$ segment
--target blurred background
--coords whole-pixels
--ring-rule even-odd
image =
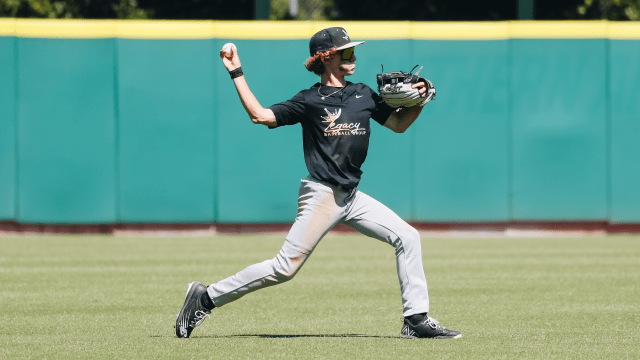
[[[148,0],[96,1],[0,0],[0,230],[16,231],[29,224],[105,225],[104,233],[121,224],[291,224],[297,212],[297,188],[306,174],[299,126],[270,130],[250,123],[217,53],[224,43],[234,42],[238,47],[246,77],[256,97],[265,107],[288,99],[319,80],[304,69],[310,35],[326,26],[344,26],[354,40],[368,40],[357,48],[358,70],[349,80],[376,87],[375,78],[383,63],[385,71],[410,71],[417,63],[439,91],[409,132],[399,135],[373,125],[371,145],[360,188],[412,223],[423,224],[467,224],[500,227],[521,223],[542,225],[565,224],[601,228],[619,224],[638,227],[640,223],[640,64],[639,0],[410,1],[311,0],[167,1]],[[111,21],[68,21],[47,19],[120,19]]]
[[[398,20],[425,21],[458,21],[531,19],[548,20],[590,20],[597,19],[620,20],[638,20],[640,16],[640,0],[498,0],[486,1],[464,0],[234,0],[118,0],[0,0],[0,17],[45,18],[126,19],[197,19],[242,20],[260,19],[265,20]]]

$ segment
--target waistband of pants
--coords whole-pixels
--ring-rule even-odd
[[[350,187],[348,188],[334,181],[332,181],[320,180],[315,178],[310,175],[309,175],[304,179],[311,181],[322,184],[335,189],[352,193],[358,188],[356,187]]]

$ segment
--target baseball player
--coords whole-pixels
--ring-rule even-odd
[[[223,306],[251,292],[291,280],[309,257],[321,239],[337,224],[344,224],[368,236],[387,243],[395,248],[398,275],[401,291],[404,320],[400,335],[405,338],[460,338],[462,333],[439,326],[437,321],[427,315],[429,308],[428,290],[422,263],[422,254],[419,233],[387,207],[357,189],[362,172],[361,167],[367,155],[370,132],[370,119],[395,132],[402,133],[415,121],[432,94],[427,92],[427,84],[423,81],[411,85],[420,98],[419,105],[395,109],[388,106],[378,94],[365,84],[347,82],[345,78],[353,74],[356,67],[355,47],[365,42],[352,42],[346,30],[337,26],[316,32],[310,40],[310,57],[305,64],[307,69],[320,76],[321,80],[310,88],[301,91],[291,99],[264,109],[251,92],[243,74],[237,48],[232,46],[221,51],[222,62],[232,78],[242,103],[252,122],[274,128],[298,124],[302,125],[304,156],[309,175],[300,182],[298,204],[298,213],[281,249],[274,258],[251,266],[217,283],[205,286],[196,280],[189,285],[183,307],[178,315],[175,327],[177,337],[188,338],[195,327],[199,326],[209,315],[212,309]]]

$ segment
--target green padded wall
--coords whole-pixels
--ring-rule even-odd
[[[30,223],[100,223],[116,221],[115,205],[116,193],[115,182],[114,59],[114,39],[43,39],[19,38],[18,43],[18,143],[19,221]]]
[[[416,63],[426,64],[421,74],[431,80],[436,88],[436,99],[427,104],[415,126],[415,158],[414,163],[416,220],[446,222],[479,221],[505,221],[509,219],[508,176],[509,163],[508,74],[508,43],[504,41],[416,41],[415,50]]]
[[[118,145],[119,177],[119,222],[210,222],[214,220],[214,194],[216,183],[216,143],[214,107],[218,103],[216,97],[214,63],[217,59],[212,40],[130,40],[118,39],[118,97],[119,141]]]
[[[640,41],[634,40],[610,40],[610,95],[609,95],[611,118],[611,221],[623,223],[640,223],[640,97]]]
[[[320,80],[304,68],[309,40],[234,40],[48,39],[0,36],[0,219],[32,223],[160,223],[196,223],[200,222],[243,223],[291,222],[296,217],[299,180],[307,175],[302,148],[302,130],[299,125],[272,130],[251,123],[217,54],[223,44],[232,40],[238,47],[247,82],[264,107],[286,100]],[[425,65],[421,74],[435,82],[438,99],[428,104],[414,125],[405,134],[396,134],[374,123],[360,188],[408,220],[433,222],[534,221],[608,221],[633,224],[640,221],[640,148],[637,144],[640,83],[640,43],[636,40],[598,39],[422,40],[371,40],[356,48],[357,72],[348,80],[376,87],[375,76],[381,69],[410,71],[415,64]],[[391,49],[404,48],[407,55],[399,58]]]
[[[16,157],[15,148],[16,144],[15,139],[15,45],[16,39],[12,37],[0,37],[0,110],[0,144],[0,220],[11,220],[15,218],[15,193]]]
[[[510,39],[512,49],[511,84],[513,143],[513,220],[602,220],[607,218],[607,180],[606,65],[606,39],[584,40],[566,39],[554,40]]]
[[[253,124],[242,106],[232,81],[218,57],[212,65],[217,77],[218,106],[216,110],[219,151],[217,160],[219,168],[218,189],[218,221],[225,223],[243,223],[292,222],[297,213],[297,197],[301,179],[307,175],[302,148],[302,131],[300,125],[269,129],[265,126]],[[246,79],[252,91],[264,108],[289,99],[302,89],[311,87],[319,78],[305,69],[303,65],[308,49],[308,41],[269,41],[233,40],[237,47]],[[228,40],[220,39],[215,49],[220,49]]]

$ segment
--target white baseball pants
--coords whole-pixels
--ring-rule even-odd
[[[222,306],[256,290],[291,280],[300,269],[321,239],[336,225],[342,223],[368,236],[389,244],[395,247],[398,278],[400,283],[404,316],[428,312],[429,308],[428,290],[422,263],[422,254],[419,233],[391,210],[376,200],[356,189],[348,191],[336,186],[309,177],[303,179],[299,192],[298,211],[296,219],[286,238],[283,246],[275,258],[250,266],[236,274],[208,287],[208,293],[216,307]]]

